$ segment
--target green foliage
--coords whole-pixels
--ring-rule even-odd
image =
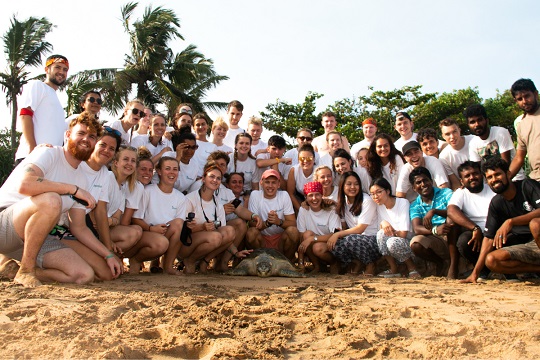
[[[15,139],[17,139],[14,149],[12,149],[11,144],[11,132],[5,128],[0,131],[0,186],[3,184],[10,174],[13,169],[15,152],[18,145],[18,140],[21,134],[19,133],[16,134]]]
[[[184,40],[180,32],[180,20],[172,10],[161,7],[146,7],[142,19],[132,20],[133,13],[139,4],[132,2],[123,6],[121,10],[121,20],[130,43],[130,52],[126,54],[124,68],[118,69],[113,68],[82,71],[68,78],[67,85],[68,100],[67,113],[79,112],[78,100],[83,93],[91,89],[100,91],[104,100],[103,108],[115,115],[122,110],[128,99],[134,98],[131,88],[136,88],[136,97],[143,100],[154,112],[158,104],[164,104],[171,115],[179,103],[186,102],[193,103],[195,111],[226,109],[226,102],[202,102],[207,92],[229,77],[215,73],[213,61],[197,51],[196,45],[190,45],[176,55],[171,49],[170,42],[176,39]]]
[[[422,86],[407,86],[389,91],[373,91],[370,95],[341,99],[327,108],[335,113],[338,123],[337,130],[347,137],[351,145],[363,139],[361,122],[370,116],[378,122],[378,133],[384,132],[396,137],[400,137],[393,127],[395,115],[399,110],[406,110],[413,118],[416,131],[422,128],[429,127],[439,131],[438,123],[445,118],[451,117],[457,120],[461,127],[463,133],[468,133],[468,128],[462,113],[467,106],[483,102],[476,87],[456,90],[451,92],[422,94],[421,90]],[[303,104],[289,104],[279,100],[275,103],[266,105],[266,111],[260,113],[265,127],[279,134],[283,134],[294,138],[298,129],[304,127],[312,129],[318,135],[322,134],[321,117],[316,112],[316,101],[324,95],[312,92],[308,92]],[[510,92],[507,90],[492,99],[486,99],[483,104],[486,108],[491,124],[504,127],[510,130],[515,139],[515,132],[512,125],[515,118],[519,115],[520,111],[513,99]]]
[[[42,56],[52,50],[52,45],[48,42],[44,41],[45,36],[51,31],[54,26],[45,17],[39,18],[31,17],[23,21],[19,21],[14,15],[10,22],[10,27],[6,33],[2,37],[4,44],[4,52],[6,56],[7,63],[7,67],[5,71],[0,73],[0,84],[3,90],[6,94],[6,105],[11,106],[12,119],[11,128],[11,148],[16,149],[15,145],[16,125],[18,110],[16,98],[21,94],[23,86],[33,79],[28,77],[30,73],[28,68],[38,66],[42,64]]]
[[[264,127],[284,136],[295,138],[298,130],[301,128],[307,128],[315,131],[316,136],[322,134],[321,120],[319,116],[315,114],[316,106],[315,102],[325,95],[312,92],[308,92],[302,104],[289,104],[278,99],[275,104],[268,104],[266,107],[266,112],[260,112]]]

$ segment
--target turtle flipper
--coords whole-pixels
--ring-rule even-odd
[[[306,275],[297,271],[293,270],[285,269],[281,269],[277,272],[279,276],[288,277],[300,278],[301,277],[306,277]]]

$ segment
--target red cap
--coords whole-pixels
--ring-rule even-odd
[[[269,177],[273,176],[277,178],[279,181],[280,177],[280,176],[279,172],[273,169],[269,169],[265,171],[264,172],[261,177],[261,180],[263,180]]]

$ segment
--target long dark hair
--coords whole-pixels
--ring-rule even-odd
[[[391,185],[385,178],[381,177],[379,178],[377,178],[372,181],[369,187],[371,190],[371,187],[376,186],[378,186],[385,190],[388,190],[389,192],[389,196],[394,197],[396,196],[392,194],[392,190]]]
[[[236,148],[236,144],[237,144],[240,138],[244,137],[249,139],[250,141],[250,146],[252,143],[252,136],[247,133],[240,133],[236,135],[235,140],[235,145],[233,158],[234,166],[234,172],[236,172],[237,166],[238,152]],[[249,150],[248,153],[248,158],[257,159],[251,154],[251,150]]]
[[[346,206],[346,196],[344,192],[344,188],[345,182],[347,178],[352,176],[358,181],[359,185],[359,194],[355,198],[351,207],[350,212],[355,216],[359,216],[362,210],[363,199],[362,184],[360,178],[357,173],[353,171],[345,172],[341,177],[339,185],[338,198],[337,206],[336,210],[338,214],[343,218],[345,216]]]
[[[400,151],[396,149],[393,138],[389,134],[381,133],[374,138],[368,150],[367,157],[367,169],[368,173],[372,179],[383,177],[382,167],[383,168],[382,160],[376,151],[377,140],[382,139],[387,140],[390,146],[390,152],[388,158],[390,162],[390,171],[397,171],[396,159],[395,161],[396,156],[400,156],[403,161],[403,157]]]

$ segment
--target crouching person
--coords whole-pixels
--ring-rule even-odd
[[[285,255],[293,264],[295,260],[295,253],[299,244],[300,235],[296,226],[296,219],[292,202],[287,192],[283,191],[278,191],[280,186],[280,173],[272,168],[264,172],[261,177],[261,184],[262,190],[252,191],[249,203],[249,209],[252,213],[258,214],[265,223],[257,225],[252,221],[248,230],[246,238],[247,247],[252,249],[265,248],[272,248],[276,249]]]

